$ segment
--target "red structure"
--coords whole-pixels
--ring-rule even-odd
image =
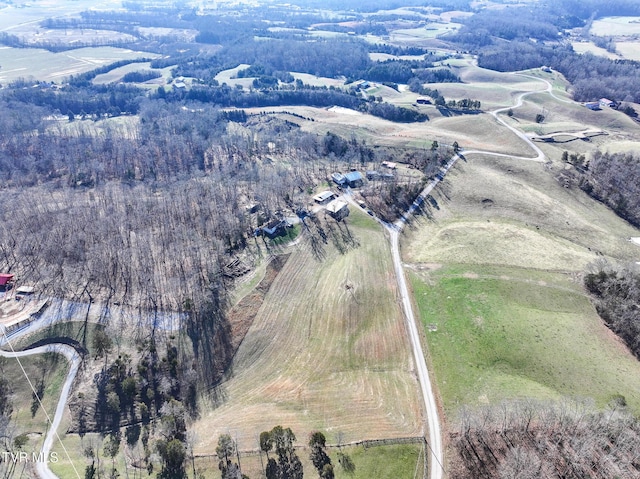
[[[13,279],[14,275],[12,274],[0,273],[0,286],[5,286],[9,283],[13,281]]]

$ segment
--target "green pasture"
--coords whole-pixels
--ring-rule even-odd
[[[49,353],[39,355],[20,358],[2,358],[0,362],[3,377],[7,380],[11,392],[10,396],[13,407],[13,411],[11,417],[13,425],[17,426],[14,434],[28,433],[30,437],[29,441],[23,450],[38,452],[48,428],[47,414],[52,420],[55,413],[61,388],[69,369],[66,359],[61,355]],[[45,386],[40,397],[44,411],[34,399],[33,392],[31,385],[38,390],[40,382]]]
[[[640,363],[614,338],[600,319],[579,285],[557,273],[548,272],[544,280],[531,278],[527,269],[505,268],[499,276],[480,266],[458,265],[430,272],[427,277],[411,273],[411,282],[427,339],[429,353],[437,382],[446,410],[451,413],[463,405],[499,402],[503,399],[528,397],[547,399],[569,396],[594,398],[601,407],[615,395],[622,394],[632,409],[640,413]]]

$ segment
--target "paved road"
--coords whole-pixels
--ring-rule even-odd
[[[9,346],[10,351],[0,349],[0,356],[7,358],[18,358],[52,352],[62,354],[70,364],[70,369],[63,385],[57,407],[53,418],[49,417],[49,412],[45,410],[49,423],[48,432],[42,445],[40,457],[45,458],[45,461],[36,463],[36,469],[40,479],[59,479],[49,468],[49,459],[54,440],[58,438],[57,430],[63,417],[71,388],[81,363],[81,359],[73,347],[61,344],[53,344],[22,351],[14,351],[11,343],[28,332],[39,329],[45,325],[40,321],[33,321],[29,326],[11,334],[7,335],[4,328],[0,326],[0,347]],[[26,377],[32,387],[31,379]],[[76,475],[80,478],[77,470]]]

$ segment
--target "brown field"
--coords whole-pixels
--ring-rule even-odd
[[[361,213],[353,211],[346,224],[341,225],[342,233],[347,234],[346,225],[359,245],[340,255],[330,244],[326,246],[326,258],[321,261],[315,260],[305,240],[298,244],[271,287],[232,364],[232,375],[219,389],[220,402],[193,425],[197,436],[196,453],[213,451],[219,434],[227,432],[237,435],[241,449],[254,448],[260,432],[279,424],[292,428],[299,438],[304,438],[314,429],[325,430],[330,442],[415,435],[420,435],[422,420],[403,320],[396,299],[395,281],[387,242],[379,227]]]

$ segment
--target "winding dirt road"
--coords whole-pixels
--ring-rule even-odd
[[[430,479],[441,479],[445,476],[444,463],[444,453],[442,445],[442,435],[438,408],[425,357],[424,351],[421,343],[419,331],[405,277],[399,249],[399,235],[407,221],[421,206],[434,187],[442,180],[436,178],[427,185],[404,215],[393,224],[381,222],[389,232],[394,266],[412,348],[417,375],[424,403],[427,421],[429,439],[428,443],[431,455],[429,461]],[[523,140],[534,152],[536,156],[530,157],[517,156],[479,150],[471,150],[463,152],[465,156],[479,154],[510,158],[518,160],[545,162],[546,157],[540,148],[536,145],[521,131],[511,126],[501,118],[499,114],[510,109],[522,106],[525,97],[532,94],[546,92],[559,101],[567,102],[553,95],[551,83],[543,79],[526,75],[520,75],[545,82],[546,86],[545,90],[536,90],[519,94],[515,104],[511,106],[497,109],[489,112],[495,119]],[[456,154],[441,171],[442,178],[453,166],[457,160],[461,158],[461,154]]]
[[[77,352],[72,347],[62,344],[53,344],[22,351],[14,351],[11,341],[17,339],[31,331],[39,330],[46,325],[36,320],[27,327],[8,335],[4,327],[0,325],[0,331],[2,335],[0,339],[0,348],[8,345],[11,351],[0,349],[0,357],[19,359],[23,357],[48,353],[57,353],[63,355],[70,364],[70,369],[62,387],[55,413],[52,419],[48,412],[42,408],[49,423],[48,431],[40,451],[40,458],[45,460],[36,462],[36,471],[41,479],[59,479],[49,468],[49,461],[54,440],[59,438],[57,431],[63,417],[72,385],[81,363],[81,359]],[[24,370],[21,363],[19,363],[25,377],[35,394],[34,386]],[[80,479],[80,475],[72,463],[76,475]]]

